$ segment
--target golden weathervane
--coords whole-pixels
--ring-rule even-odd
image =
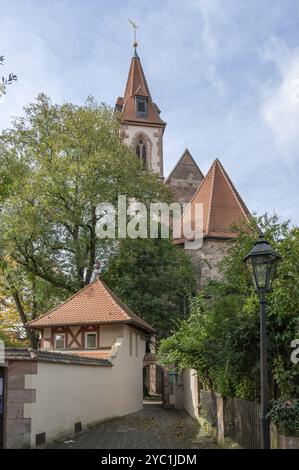
[[[134,36],[133,46],[135,49],[138,45],[138,43],[136,37],[136,31],[138,27],[138,26],[135,21],[134,21],[130,19],[129,20],[129,21],[133,28]]]

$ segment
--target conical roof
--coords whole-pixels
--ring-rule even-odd
[[[217,158],[213,163],[206,176],[198,188],[191,200],[189,206],[198,203],[203,203],[203,234],[204,238],[234,238],[235,234],[232,230],[232,226],[237,225],[243,222],[249,222],[251,215],[242,199],[220,162]],[[191,207],[191,222],[194,228],[194,211]],[[181,224],[186,213],[186,210],[179,223]]]

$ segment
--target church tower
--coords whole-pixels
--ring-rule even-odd
[[[121,115],[121,132],[124,143],[134,151],[139,159],[141,164],[155,173],[161,178],[163,178],[163,135],[166,124],[160,117],[160,111],[157,105],[153,102],[136,48],[138,43],[134,43],[134,54],[131,61],[124,97],[118,97],[115,108]]]

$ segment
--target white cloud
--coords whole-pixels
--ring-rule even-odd
[[[202,15],[203,21],[203,25],[202,36],[206,51],[210,56],[216,57],[221,49],[221,44],[219,44],[219,33],[228,26],[229,22],[229,16],[228,16],[225,8],[223,8],[223,4],[217,0],[195,0],[195,5],[197,5]]]
[[[262,56],[265,61],[270,61],[274,63],[279,71],[280,79],[278,84],[267,89],[262,106],[262,114],[265,121],[274,135],[275,141],[278,146],[285,156],[293,152],[294,150],[299,148],[299,49],[290,49],[286,43],[276,38],[272,38],[268,45],[262,52]]]

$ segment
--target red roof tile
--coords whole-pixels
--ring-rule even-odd
[[[97,359],[108,359],[110,358],[111,350],[69,350],[64,352],[68,354],[73,354],[77,356],[88,358]]]
[[[208,173],[198,188],[190,202],[189,207],[197,203],[203,203],[203,232],[204,238],[233,238],[237,235],[230,228],[234,225],[249,221],[251,217],[250,213],[246,206],[230,179],[219,160],[217,158],[213,163]],[[191,208],[191,219],[193,225],[194,223],[194,212]],[[180,243],[184,240],[175,240],[175,243]],[[179,223],[182,224],[184,213]]]
[[[101,324],[122,323],[131,324],[140,329],[153,334],[155,330],[143,320],[133,313],[106,285],[102,280],[97,280],[82,289],[63,303],[49,312],[30,322],[26,325],[30,328],[39,328],[51,326],[95,324]]]

